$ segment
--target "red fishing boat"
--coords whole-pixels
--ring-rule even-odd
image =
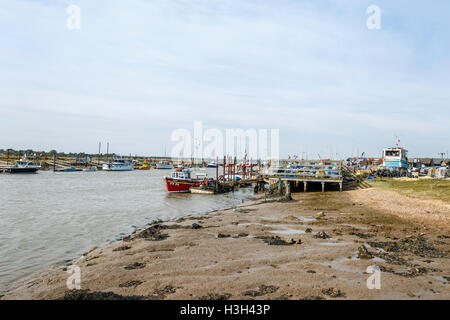
[[[200,179],[195,179],[191,177],[191,171],[188,169],[178,168],[172,172],[170,177],[164,177],[164,179],[168,192],[175,193],[186,192],[190,192],[190,187],[198,187],[200,184]]]

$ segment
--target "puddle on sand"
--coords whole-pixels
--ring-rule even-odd
[[[273,221],[276,222],[280,220],[278,218],[266,217],[261,217],[261,220],[269,221]]]
[[[202,269],[210,269],[217,265],[218,264],[211,264],[209,265],[200,266],[197,268]]]
[[[271,233],[285,235],[303,234],[305,234],[305,231],[292,229],[284,229],[282,230],[278,230],[268,231]]]
[[[353,256],[350,258],[346,257],[338,258],[330,262],[324,262],[319,264],[326,266],[330,266],[334,269],[336,270],[355,273],[360,274],[365,274],[366,270],[365,268],[360,269],[349,266],[344,264],[345,262],[350,261],[361,261],[361,259],[357,257],[358,252],[355,252]],[[383,259],[378,257],[373,258],[365,261],[382,263],[386,263],[386,260]],[[445,282],[445,279],[441,277],[442,278]]]
[[[322,243],[319,243],[319,245],[326,246],[339,246],[352,245],[355,243],[351,242],[326,242]]]
[[[276,227],[281,229],[275,230],[268,230],[267,232],[275,234],[284,235],[290,235],[305,234],[307,233],[303,230],[293,229],[286,225],[273,225],[258,223],[240,223],[236,226],[240,227],[244,227],[252,225],[255,225],[268,228],[272,228]]]
[[[313,222],[317,220],[316,218],[310,217],[299,217],[299,219],[303,222]]]
[[[370,261],[381,263],[386,263],[386,260],[378,257],[373,257],[375,258],[370,259]]]
[[[448,281],[442,276],[432,276],[432,278],[441,282],[447,283]]]
[[[238,226],[239,227],[243,227],[253,225],[257,225],[267,227],[271,227],[271,225],[264,224],[258,223],[238,223],[237,227]]]
[[[344,257],[338,258],[332,261],[319,263],[322,265],[327,267],[331,265],[331,268],[336,270],[341,271],[360,274],[364,274],[366,270],[364,269],[360,269],[342,264],[348,261],[359,261],[360,259],[355,256],[350,257],[352,258]]]

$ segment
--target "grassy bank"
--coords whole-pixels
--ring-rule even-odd
[[[371,185],[376,188],[395,191],[405,195],[417,198],[439,200],[450,203],[450,180],[434,179],[411,179],[407,180],[395,179],[387,179],[385,180],[380,180],[371,182]]]

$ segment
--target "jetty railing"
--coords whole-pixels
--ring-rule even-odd
[[[319,160],[295,160],[289,159],[287,160],[278,160],[271,169],[269,174],[271,178],[281,178],[307,180],[332,180],[341,181],[344,177],[343,165],[344,165],[343,161]]]

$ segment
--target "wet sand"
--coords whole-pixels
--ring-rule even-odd
[[[68,277],[67,266],[55,266],[36,275],[6,295],[3,299],[87,299],[91,298],[116,299],[128,298],[141,299],[450,299],[450,239],[449,232],[450,210],[445,204],[435,203],[427,219],[426,211],[430,211],[429,203],[395,194],[395,198],[401,200],[395,208],[386,210],[387,205],[392,194],[373,189],[342,192],[316,193],[294,193],[292,202],[276,198],[265,201],[258,199],[247,203],[237,208],[151,225],[122,240],[100,248],[94,248],[72,263],[81,269],[81,291],[68,291],[66,283]],[[381,271],[381,289],[368,289],[366,283],[371,274],[367,273],[368,266],[378,266]]]

